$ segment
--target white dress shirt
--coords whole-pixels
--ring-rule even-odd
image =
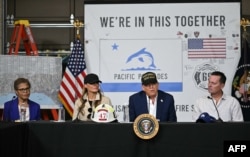
[[[206,112],[211,116],[212,116],[217,119],[220,117],[224,122],[233,121],[243,122],[243,116],[242,112],[241,107],[237,99],[231,96],[224,94],[223,94],[222,98],[219,100],[217,104],[216,104],[214,99],[210,96],[203,97],[198,99],[195,104],[194,107],[192,118],[193,121],[196,121],[202,113]],[[216,108],[217,107],[218,112],[217,114]]]

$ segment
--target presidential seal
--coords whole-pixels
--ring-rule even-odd
[[[143,114],[139,116],[135,119],[135,120],[133,124],[133,128],[135,133],[139,138],[147,140],[152,138],[156,136],[158,132],[159,128],[159,124],[157,119],[153,116],[149,114]]]

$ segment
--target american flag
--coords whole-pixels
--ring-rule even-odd
[[[188,39],[188,57],[189,59],[196,58],[226,58],[226,38],[196,38],[194,39]]]
[[[74,43],[73,49],[68,61],[60,87],[58,95],[59,99],[66,109],[72,117],[74,105],[76,99],[81,96],[84,83],[84,78],[86,75],[86,66],[83,48],[81,43],[79,39],[77,39]]]

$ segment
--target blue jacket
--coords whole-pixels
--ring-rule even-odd
[[[3,119],[5,121],[12,121],[19,120],[20,118],[18,106],[18,98],[11,100],[5,103],[4,102]],[[40,120],[41,118],[40,109],[40,105],[34,101],[28,100],[30,116],[30,119],[28,120]]]
[[[159,119],[161,123],[162,122],[176,122],[177,120],[176,112],[175,109],[174,100],[173,96],[158,89],[157,104],[156,119]],[[133,122],[136,118],[138,116],[145,113],[149,113],[148,108],[148,106],[146,94],[144,91],[140,91],[140,92],[134,94],[129,97],[129,117],[131,122]]]

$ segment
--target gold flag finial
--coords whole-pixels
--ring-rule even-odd
[[[80,27],[83,27],[84,24],[77,19],[78,20],[75,20],[73,24],[74,24],[74,27],[76,27],[77,33],[76,31],[77,39],[80,39]]]
[[[242,18],[242,21],[241,19],[240,23],[243,28],[244,32],[246,32],[246,28],[249,24],[250,26],[250,21],[248,19]]]

